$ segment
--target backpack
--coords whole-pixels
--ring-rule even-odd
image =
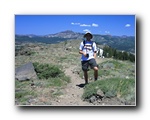
[[[84,45],[82,49],[82,51],[85,45],[85,42],[87,41],[83,40],[83,45]],[[91,44],[92,47],[93,53],[94,51],[93,43],[95,42],[91,41],[92,42],[92,46]]]

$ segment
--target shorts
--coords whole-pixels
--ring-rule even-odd
[[[83,72],[84,71],[88,71],[90,69],[88,68],[89,66],[93,69],[95,67],[97,67],[97,64],[94,58],[92,59],[91,59],[87,61],[81,61],[82,67]]]

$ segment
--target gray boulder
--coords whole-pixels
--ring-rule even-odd
[[[35,72],[33,64],[30,62],[28,63],[23,65],[15,69],[15,79],[20,80],[18,81],[23,81],[32,79],[36,79],[37,77],[36,72]]]

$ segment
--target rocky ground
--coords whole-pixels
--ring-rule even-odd
[[[80,84],[84,84],[84,80],[80,78],[77,74],[73,74],[72,71],[73,70],[75,66],[69,66],[71,67],[67,68],[65,72],[67,76],[70,76],[71,80],[71,82],[65,87],[63,91],[63,95],[58,96],[56,99],[57,100],[52,101],[52,105],[60,105],[67,106],[65,105],[70,106],[80,106],[89,105],[93,105],[87,102],[82,100],[82,98],[83,90],[84,90],[81,86],[80,88]]]
[[[72,66],[67,69],[66,70],[65,72],[67,76],[70,76],[71,80],[71,82],[65,87],[63,91],[63,95],[58,96],[57,98],[52,101],[51,100],[52,105],[61,106],[107,106],[111,105],[113,106],[117,105],[117,106],[121,105],[125,105],[126,103],[120,100],[116,97],[108,98],[98,99],[94,96],[93,96],[88,100],[83,100],[82,96],[84,91],[84,79],[80,78],[78,74],[73,74],[72,72],[75,66]]]
[[[25,48],[19,50],[16,52],[15,61],[15,65],[16,69],[19,66],[28,62],[39,62],[44,63],[61,65],[62,66],[61,70],[62,69],[66,75],[70,77],[70,83],[67,84],[58,88],[58,87],[45,88],[41,86],[37,85],[38,86],[34,85],[32,87],[32,83],[30,80],[27,84],[31,85],[26,88],[27,89],[31,89],[31,91],[36,91],[36,97],[31,96],[31,95],[27,97],[27,101],[23,105],[45,105],[60,106],[93,106],[101,105],[99,106],[106,105],[125,105],[129,103],[127,103],[118,99],[117,97],[107,98],[97,99],[97,98],[93,96],[88,100],[83,100],[82,96],[85,88],[84,87],[84,79],[80,76],[82,76],[82,72],[80,62],[80,56],[78,52],[78,48],[81,41],[77,41],[73,42],[71,41],[67,41],[69,42],[63,42],[63,43],[47,45],[48,44],[32,44],[30,43],[21,45],[26,47],[23,47]],[[97,58],[96,60],[98,64],[99,64],[108,60],[108,59]],[[15,104],[18,105],[22,105],[18,100],[16,98],[15,100]],[[105,76],[99,76],[99,80],[105,79],[103,78],[107,76]],[[58,94],[58,90],[61,94],[55,95],[54,97],[53,93],[57,92]],[[15,88],[15,92],[19,91],[20,88]],[[126,75],[122,77],[128,77],[130,76]],[[91,82],[93,82],[92,77],[90,81]],[[36,79],[34,83],[38,83]]]

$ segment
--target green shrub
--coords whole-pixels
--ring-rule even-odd
[[[47,79],[45,87],[56,86],[61,87],[63,85],[63,81],[59,78],[51,78]]]
[[[105,95],[105,97],[112,97],[116,96],[120,98],[122,98],[126,100],[134,100],[135,98],[135,81],[134,79],[130,79],[114,78],[109,78],[109,79],[98,81],[92,82],[89,84],[85,86],[85,89],[82,97],[84,98],[82,99],[87,99],[91,97],[93,95],[97,94],[97,92],[100,88],[102,90]]]
[[[20,90],[17,92],[15,92],[15,99],[22,104],[24,104],[32,97],[37,97],[37,93],[35,91],[31,90],[27,89],[29,90],[25,89],[27,90]]]
[[[59,77],[63,75],[63,73],[59,68],[59,67],[55,65],[45,64],[40,64],[36,62],[37,63],[33,63],[33,64],[35,68],[35,72],[36,70],[37,75],[39,78],[40,79],[45,79]]]
[[[111,61],[106,61],[101,63],[101,64],[98,65],[101,66],[101,67],[108,63],[112,63],[113,64],[115,69],[120,69],[125,65],[117,60],[109,60]]]
[[[70,82],[70,78],[64,74],[64,73],[61,69],[60,71],[60,67],[55,65],[45,64],[40,64],[36,62],[37,63],[33,63],[33,64],[35,68],[35,72],[36,70],[37,75],[39,78],[40,80],[41,78],[41,82],[37,84],[39,85],[42,86],[40,85],[47,87],[52,86],[56,86],[60,87],[64,85],[65,85],[65,84]]]

